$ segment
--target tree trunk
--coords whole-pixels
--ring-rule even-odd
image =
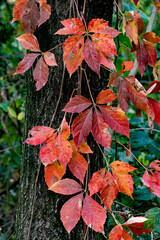
[[[79,222],[75,228],[69,235],[64,228],[60,219],[60,210],[62,206],[68,198],[63,195],[56,194],[48,190],[44,180],[44,167],[40,165],[39,154],[39,146],[36,147],[25,144],[23,144],[23,150],[21,176],[16,222],[16,240],[70,240],[68,239],[77,240],[82,238],[84,229],[84,225],[82,221]],[[25,116],[24,139],[26,139],[29,131],[32,127],[40,125],[49,126],[51,120],[59,97],[63,68],[63,62],[62,47],[59,47],[54,51],[58,65],[58,67],[50,68],[50,73],[48,83],[39,91],[35,91],[35,83],[32,77],[33,71],[28,72],[27,79],[26,118]],[[63,28],[59,21],[69,18],[70,10],[70,0],[51,0],[47,2],[51,5],[52,13],[50,19],[37,30],[36,35],[40,44],[42,51],[48,50],[64,41],[65,37],[54,35],[54,34],[59,28]],[[111,21],[113,6],[113,0],[98,0],[88,0],[86,4],[86,13],[85,18],[87,23],[93,18],[102,18]],[[70,78],[66,69],[64,80],[63,92],[56,116],[51,127],[57,128],[60,124],[64,113],[60,112],[69,100],[73,89],[77,87],[77,72]],[[93,94],[94,98],[98,93],[99,91],[107,85],[107,76],[103,76],[103,71],[101,74],[101,80],[83,63],[83,67],[86,67],[88,76]],[[94,142],[91,147],[94,153],[91,157],[90,155],[91,161],[91,172],[96,171],[103,167],[102,157]],[[89,98],[89,95],[85,80],[82,80],[82,95]],[[87,236],[88,240],[98,239],[98,233],[94,233],[90,230]],[[83,1],[79,1],[79,9],[82,10],[83,5]],[[89,140],[90,142],[92,137],[90,135]]]

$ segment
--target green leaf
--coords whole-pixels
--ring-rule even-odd
[[[153,226],[153,231],[155,231],[159,233],[160,233],[160,208],[154,207],[156,208],[153,208],[146,212],[145,217],[149,219],[150,220],[152,220]]]
[[[131,48],[131,44],[129,38],[125,35],[127,34],[120,33],[118,37],[119,37],[120,45],[124,45],[128,47],[130,50]]]
[[[9,115],[14,118],[17,118],[17,115],[14,109],[10,107],[7,107]]]
[[[8,101],[0,103],[0,109],[1,107],[3,111],[8,112],[8,108],[7,108],[10,103],[10,101]]]
[[[154,196],[152,195],[151,194],[149,190],[146,188],[144,187],[135,191],[134,192],[134,199],[137,200],[148,201],[153,199],[154,197],[155,199],[155,194]]]

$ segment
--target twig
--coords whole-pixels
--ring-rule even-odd
[[[47,49],[47,53],[49,51],[51,51],[64,44],[62,43],[59,44],[52,48],[48,50]]]
[[[133,128],[135,129],[130,129],[130,132],[143,130],[152,130],[150,128]],[[160,133],[160,130],[154,129],[151,131],[154,131]]]
[[[152,29],[153,25],[157,12],[156,8],[154,5],[150,19],[148,23],[148,25],[146,31],[146,32],[150,32]],[[135,58],[134,65],[134,66],[131,70],[129,75],[135,76],[137,72],[138,68],[138,64],[136,59]]]
[[[64,80],[65,72],[65,68],[66,70],[65,66],[64,66],[62,78],[60,90],[59,97],[56,105],[55,110],[54,112],[49,126],[51,127],[52,124],[54,120],[55,116],[57,112],[58,107],[62,96],[63,90]]]
[[[85,69],[82,69],[84,72],[87,84],[90,96],[92,100],[92,102],[95,106],[95,104],[91,91],[88,78],[87,79],[87,75]]]
[[[35,187],[34,192],[33,203],[31,212],[31,216],[29,226],[27,238],[27,240],[31,239],[30,238],[31,227],[33,218],[35,204],[36,200],[36,196],[37,188],[38,180],[40,172],[41,167],[41,163],[40,162],[39,167],[37,173],[36,179],[35,182]]]

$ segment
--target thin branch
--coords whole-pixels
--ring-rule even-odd
[[[137,131],[146,130],[150,131],[151,129],[149,128],[133,128],[135,129],[130,129],[130,132]],[[154,131],[160,133],[160,130],[154,129],[151,131]]]
[[[90,96],[92,100],[92,102],[95,106],[95,104],[91,91],[88,78],[86,73],[85,69],[82,69],[84,72],[87,84]]]
[[[37,173],[37,174],[35,182],[35,187],[34,192],[33,203],[31,212],[31,216],[29,226],[27,240],[31,239],[30,238],[31,229],[33,218],[34,211],[36,199],[36,195],[37,189],[38,180],[40,172],[41,167],[41,163],[40,162],[39,167]]]
[[[59,44],[52,48],[46,51],[51,51],[64,44],[62,43]]]
[[[60,90],[59,97],[56,105],[55,110],[54,112],[49,126],[51,127],[52,124],[56,115],[58,108],[62,95],[63,91],[64,80],[65,72],[65,68],[66,70],[65,66],[64,66],[62,78]]]

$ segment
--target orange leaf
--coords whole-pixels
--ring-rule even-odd
[[[58,181],[52,185],[49,189],[50,190],[60,194],[69,195],[71,195],[79,192],[82,191],[81,185],[79,183],[72,179],[66,178],[67,179],[63,179]]]
[[[64,139],[68,139],[70,135],[70,127],[67,122],[65,116],[64,117],[61,124],[61,129],[60,133],[61,135]]]
[[[45,169],[45,181],[48,187],[50,187],[56,182],[62,178],[66,171],[66,167],[65,169],[62,164],[60,162],[56,161],[54,163],[46,166]]]
[[[111,173],[108,171],[106,175],[103,180],[103,184],[101,189],[100,190],[100,195],[101,199],[105,206],[107,206],[110,210],[111,208],[111,207],[118,193],[118,189],[113,177]]]
[[[78,18],[71,18],[73,19],[68,19],[60,22],[62,23],[66,30],[67,29],[69,33],[69,34],[80,35],[84,34],[86,32],[85,29],[83,22]],[[59,30],[54,34],[65,34],[62,32],[65,32],[64,29],[64,28]]]
[[[104,224],[106,220],[106,212],[103,207],[94,200],[88,195],[86,194],[83,205],[82,212],[82,217],[87,226],[91,227],[94,231],[100,232],[104,233]]]
[[[17,69],[15,73],[16,74],[21,74],[27,71],[33,64],[35,60],[40,54],[36,54],[32,53],[31,54],[27,54],[23,59],[21,62],[19,62]]]
[[[13,18],[12,22],[16,22],[14,21],[20,20],[23,14],[23,9],[25,5],[28,1],[29,0],[16,0],[16,3],[13,9]]]
[[[130,71],[133,67],[134,65],[132,61],[125,61],[127,62],[123,62],[122,65],[122,71],[121,69],[120,74],[122,74],[127,71]]]
[[[98,95],[96,99],[96,103],[99,104],[106,104],[115,100],[116,99],[116,95],[109,89],[105,90],[102,90]]]
[[[56,133],[54,133],[53,137],[52,137],[45,141],[44,145],[41,147],[40,152],[40,158],[42,163],[46,166],[52,163],[58,159],[63,166],[66,167],[67,163],[68,163],[72,156],[72,148],[70,143],[60,135],[58,137]]]
[[[36,37],[32,34],[24,34],[22,35],[17,38],[16,39],[20,41],[22,45],[25,49],[37,52],[40,52],[39,44]]]
[[[44,55],[44,59],[47,64],[47,65],[52,66],[58,66],[56,62],[54,54],[50,52],[45,52]]]
[[[118,83],[119,83],[121,79],[117,72],[115,71],[113,71],[110,76],[108,85],[106,86],[109,87],[116,87],[114,86],[118,85]]]
[[[91,196],[96,193],[101,189],[103,185],[103,181],[105,174],[105,168],[101,169],[101,170],[94,173],[91,179],[89,184],[88,185],[90,193],[90,197]]]
[[[84,141],[79,145],[78,150],[79,152],[84,154],[93,153],[93,152],[86,142]]]
[[[47,82],[48,81],[49,71],[48,67],[44,61],[42,57],[38,60],[38,61],[34,70],[33,75],[34,79],[36,82],[36,87],[37,91],[41,89]]]
[[[102,19],[93,19],[89,22],[88,27],[88,31],[90,32],[94,32],[98,33],[101,32],[107,28],[108,24],[108,22],[106,20]]]
[[[123,239],[121,240],[133,240],[131,236],[129,234],[124,228],[123,230],[123,234],[122,235]]]
[[[83,156],[79,153],[77,152],[73,152],[72,154],[72,158],[70,160],[68,164],[68,166],[73,175],[77,178],[83,183],[87,168],[87,162]]]
[[[119,161],[118,160],[111,163],[111,168],[115,171],[121,173],[126,173],[136,170],[136,168],[132,167],[132,166],[125,162]]]
[[[111,142],[111,136],[108,129],[108,125],[105,120],[101,112],[99,112],[96,108],[93,116],[92,129],[92,133],[95,140],[96,141],[103,146],[107,148],[110,148]]]
[[[122,235],[123,233],[123,229],[121,225],[119,224],[113,228],[109,234],[109,240],[121,240]]]
[[[82,62],[83,59],[82,52],[84,45],[84,37],[82,36],[73,36],[68,38],[67,38],[64,43],[63,48],[63,58],[64,62],[66,65],[68,71],[71,77],[72,73],[77,70],[78,66],[80,66]]]
[[[147,32],[141,36],[143,38],[148,41],[152,43],[159,43],[160,42],[160,38],[153,32]]]
[[[137,27],[134,22],[134,21],[130,21],[126,23],[126,34],[129,38],[132,46],[132,50],[138,49],[137,48],[139,44],[138,33],[138,31]]]
[[[62,207],[60,212],[61,218],[61,220],[64,226],[68,233],[74,228],[80,219],[82,206],[83,195],[82,193],[73,197],[66,202]]]
[[[122,224],[125,226],[133,232],[134,234],[139,235],[140,235],[151,232],[151,229],[143,229],[144,226],[144,222],[148,220],[147,218],[143,217],[132,217],[126,222]]]
[[[117,56],[116,49],[116,47],[113,39],[110,35],[102,33],[96,33],[91,36],[92,40],[97,48],[102,52],[110,54],[113,54]]]

